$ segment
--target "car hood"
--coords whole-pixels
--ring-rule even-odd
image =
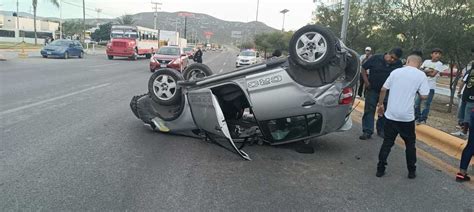
[[[176,55],[168,55],[156,54],[152,57],[158,60],[172,60],[180,57]]]

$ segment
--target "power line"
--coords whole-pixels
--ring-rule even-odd
[[[63,1],[62,2],[67,4],[73,6],[81,8],[83,8],[83,6],[81,5],[76,4],[71,2]],[[113,18],[117,17],[103,12],[101,11],[100,13],[109,17]],[[96,12],[97,12],[96,9],[94,9],[86,7],[85,9],[89,11]],[[89,17],[93,17],[95,16],[91,16]]]

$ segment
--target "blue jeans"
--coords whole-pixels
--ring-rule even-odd
[[[431,104],[435,93],[435,90],[431,88],[427,99],[425,100],[424,101],[424,108],[421,112],[421,104],[422,100],[420,99],[419,95],[416,96],[415,103],[415,120],[420,121],[426,121],[429,113],[430,107]]]
[[[459,100],[457,113],[458,123],[459,124],[464,122],[464,118],[465,112],[466,102],[461,99],[463,98],[459,97],[458,96],[458,100]]]
[[[367,134],[372,135],[374,131],[374,118],[376,110],[377,103],[379,98],[379,91],[375,91],[371,89],[369,89],[365,95],[365,100],[364,113],[362,118],[362,122],[363,132]],[[385,118],[386,117],[382,116],[380,118],[379,116],[376,125],[377,132],[380,134],[382,133],[383,135]],[[386,109],[388,96],[388,92],[387,95],[384,101],[384,105]]]
[[[474,155],[474,132],[474,124],[473,124],[469,126],[469,131],[470,131],[467,144],[464,149],[462,153],[460,165],[460,169],[465,170],[467,170],[468,167],[473,155]],[[470,119],[471,123],[474,123],[474,113],[471,113],[470,115]]]

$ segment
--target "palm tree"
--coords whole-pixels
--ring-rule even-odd
[[[32,0],[33,11],[34,15],[33,13],[34,19],[34,27],[35,41],[35,45],[37,45],[37,35],[36,20],[36,16],[37,6],[38,0]],[[47,0],[50,2],[54,5],[59,8],[59,4],[58,0]]]
[[[133,17],[134,16],[126,14],[122,16],[117,18],[117,20],[116,20],[118,24],[123,25],[133,25],[137,22],[136,21]]]

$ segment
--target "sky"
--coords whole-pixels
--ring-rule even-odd
[[[257,0],[86,0],[86,18],[97,18],[96,8],[102,9],[101,18],[114,18],[126,14],[133,14],[141,12],[149,12],[153,11],[151,1],[162,2],[161,11],[170,12],[184,11],[208,14],[217,18],[229,21],[237,21],[246,22],[255,21],[256,17]],[[285,17],[285,30],[295,30],[309,23],[311,19],[312,11],[316,8],[312,0],[259,0],[259,8],[258,21],[262,22],[274,28],[278,29],[282,29],[283,15],[279,12],[284,9],[290,10]],[[82,18],[82,0],[61,0],[63,3],[62,9],[63,13],[63,18]],[[48,0],[38,0],[38,4],[37,15],[47,17],[60,17],[59,9],[54,7]],[[0,0],[0,10],[16,11],[16,0]],[[19,0],[19,8],[20,12],[30,12],[31,8],[31,0]]]

